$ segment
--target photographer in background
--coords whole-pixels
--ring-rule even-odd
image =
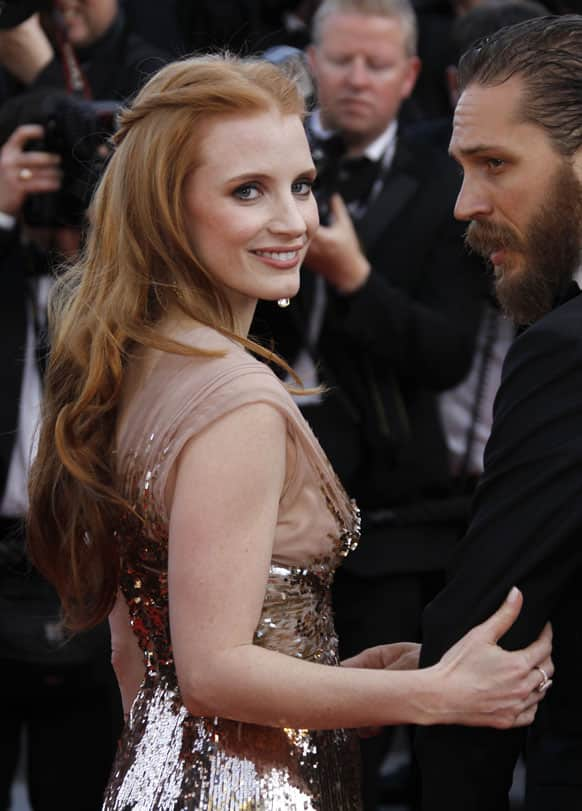
[[[25,149],[32,142],[43,141],[43,129],[35,124],[17,127],[0,150],[0,278],[3,286],[0,301],[0,389],[2,393],[0,416],[0,711],[3,720],[0,741],[0,810],[10,809],[10,792],[20,753],[22,731],[26,731],[26,775],[32,811],[99,811],[121,724],[121,709],[109,662],[109,639],[106,626],[66,642],[59,620],[60,606],[56,593],[30,566],[26,558],[23,519],[27,506],[27,474],[34,441],[42,391],[43,339],[50,282],[48,252],[62,255],[78,249],[79,229],[64,227],[34,231],[21,223],[21,216],[28,197],[56,192],[62,183],[61,158],[53,153]]]
[[[333,593],[341,656],[348,657],[361,648],[406,639],[419,640],[422,607],[438,586],[463,523],[465,503],[455,498],[438,406],[438,393],[460,381],[470,368],[486,280],[480,262],[465,254],[461,225],[454,222],[453,209],[460,177],[447,158],[426,146],[408,142],[398,122],[402,104],[410,96],[421,65],[416,55],[416,20],[407,0],[324,0],[314,18],[313,45],[308,52],[321,106],[307,122],[318,174],[316,189],[322,222],[306,256],[299,294],[285,310],[268,303],[259,303],[253,334],[275,338],[275,349],[292,364],[307,386],[323,383],[329,389],[324,396],[302,397],[298,403],[346,488],[362,510],[362,541],[336,574]],[[372,811],[378,804],[378,769],[389,746],[390,730],[362,743],[364,807]]]
[[[0,110],[0,274],[3,294],[0,303],[0,575],[0,709],[2,720],[0,752],[0,811],[10,809],[10,792],[20,753],[22,731],[26,736],[26,775],[32,811],[99,811],[122,721],[118,691],[111,671],[109,634],[107,624],[67,642],[60,623],[60,604],[54,591],[27,563],[22,519],[27,509],[27,478],[42,393],[47,303],[54,269],[63,258],[75,256],[81,241],[85,209],[106,153],[106,137],[114,128],[114,113],[124,97],[133,94],[151,71],[161,66],[160,52],[129,33],[115,0],[7,3],[0,24],[9,28],[0,32],[0,49],[4,64],[15,80]],[[40,25],[38,11],[49,15],[51,40]]]
[[[54,50],[40,24],[39,14],[35,13],[25,19],[17,25],[11,28],[0,29],[0,63],[11,76],[14,82],[19,83],[20,88],[29,86],[54,57]],[[0,24],[5,24],[6,20],[1,15]]]
[[[158,70],[169,59],[166,52],[148,43],[132,31],[118,0],[26,0],[20,3],[8,3],[7,9],[0,17],[0,25],[6,30],[0,31],[0,61],[8,72],[29,89],[51,87],[66,88],[70,91],[79,92],[87,98],[120,102],[134,94],[150,75]],[[63,55],[63,45],[72,47],[83,74],[82,86],[76,85],[76,70]],[[38,15],[38,11],[42,12],[43,30]]]

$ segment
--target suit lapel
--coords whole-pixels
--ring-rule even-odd
[[[417,191],[419,184],[418,179],[412,170],[413,164],[412,157],[407,147],[399,140],[392,166],[386,174],[380,191],[369,207],[366,213],[357,224],[358,235],[366,252],[370,250],[376,240],[384,231],[387,225],[400,213]]]

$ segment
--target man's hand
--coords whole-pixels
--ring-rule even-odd
[[[332,220],[330,226],[320,226],[312,241],[305,260],[306,265],[311,270],[323,276],[340,293],[353,293],[364,284],[370,273],[370,264],[362,252],[350,215],[341,197],[335,193],[330,200]]]
[[[0,63],[14,76],[25,85],[30,85],[54,57],[54,52],[51,44],[40,24],[39,15],[34,14],[19,25],[11,29],[0,31]]]
[[[32,194],[57,191],[61,186],[60,156],[47,152],[25,151],[24,148],[27,142],[33,139],[42,139],[44,132],[41,126],[32,124],[19,126],[10,136],[0,151],[0,212],[17,217],[28,195]]]

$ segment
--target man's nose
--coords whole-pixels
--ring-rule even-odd
[[[455,218],[462,221],[468,221],[488,216],[492,213],[492,204],[488,196],[483,190],[479,184],[466,175],[465,176],[455,204],[454,213]]]
[[[346,77],[349,83],[353,86],[359,87],[367,84],[369,80],[369,73],[364,58],[360,56],[355,56],[349,63]]]

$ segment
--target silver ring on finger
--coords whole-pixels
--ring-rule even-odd
[[[28,167],[24,167],[19,170],[18,175],[19,179],[23,181],[27,181],[31,179],[33,177],[33,173]]]
[[[540,673],[542,677],[540,682],[536,688],[537,691],[543,693],[551,686],[552,682],[545,670],[539,666],[534,666]]]

